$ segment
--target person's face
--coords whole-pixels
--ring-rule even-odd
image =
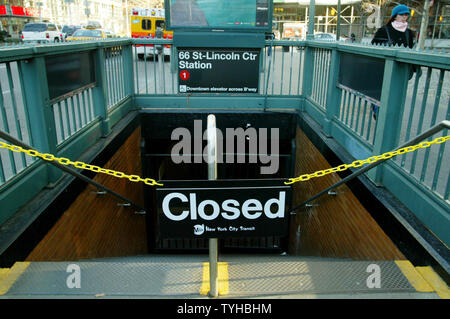
[[[409,16],[410,15],[406,13],[404,14],[400,14],[396,15],[395,20],[395,21],[402,22],[406,22],[408,20]]]

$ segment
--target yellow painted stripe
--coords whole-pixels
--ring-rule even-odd
[[[8,272],[5,277],[0,280],[0,295],[2,295],[6,294],[14,283],[25,271],[28,267],[30,263],[28,262],[16,262],[13,266]]]
[[[431,267],[427,266],[428,267],[416,267],[416,269],[422,276],[430,285],[442,299],[450,299],[450,291],[447,285],[441,278]]]
[[[229,293],[228,272],[228,264],[225,262],[218,262],[218,291],[219,295],[226,295]],[[203,269],[202,284],[200,290],[200,295],[207,295],[210,290],[210,281],[209,262],[205,262],[203,265]]]
[[[435,291],[433,289],[428,283],[419,273],[414,267],[409,260],[399,260],[399,261],[395,261],[395,262],[400,269],[411,284],[418,292],[431,292]]]
[[[9,272],[9,268],[0,268],[0,283],[2,282],[3,278],[5,278],[8,272]]]

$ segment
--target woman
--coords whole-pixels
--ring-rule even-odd
[[[410,16],[410,11],[408,7],[404,5],[397,5],[392,11],[390,19],[386,25],[377,30],[371,42],[373,44],[382,44],[390,46],[402,46],[412,48],[414,47],[415,32],[408,28],[408,20]],[[421,76],[421,68],[418,66],[410,65],[410,70],[408,78],[411,79],[414,72],[417,72],[417,76]],[[379,108],[378,106],[372,104],[371,107],[373,114],[373,118],[376,120]]]
[[[404,5],[397,5],[392,11],[391,17],[386,25],[377,30],[371,43],[374,44],[383,44],[391,46],[393,45],[398,46],[403,46],[411,48],[414,46],[414,42],[415,36],[414,31],[408,28],[408,20],[410,16],[410,11],[408,7]]]

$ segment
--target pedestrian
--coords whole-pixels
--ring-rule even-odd
[[[391,16],[387,24],[377,30],[371,42],[373,44],[404,47],[409,48],[413,48],[415,44],[415,32],[408,27],[408,21],[411,14],[409,8],[405,5],[397,5],[392,11]],[[411,79],[414,73],[416,71],[419,78],[421,74],[421,67],[411,64],[408,79]],[[371,108],[373,112],[373,118],[376,120],[379,108],[379,106],[372,104]]]
[[[410,16],[410,12],[409,8],[405,5],[398,5],[392,10],[391,17],[387,24],[378,29],[373,38],[371,42],[373,44],[382,44],[390,46],[402,46],[406,47],[413,48],[414,44],[415,35],[414,31],[408,28],[408,20]]]

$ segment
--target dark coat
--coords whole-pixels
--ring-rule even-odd
[[[392,27],[391,23],[388,24],[378,29],[374,36],[371,43],[374,44],[384,44],[389,46],[393,45],[397,46],[399,45],[411,48],[413,48],[414,44],[415,34],[411,29],[407,28],[405,32],[399,31]]]

